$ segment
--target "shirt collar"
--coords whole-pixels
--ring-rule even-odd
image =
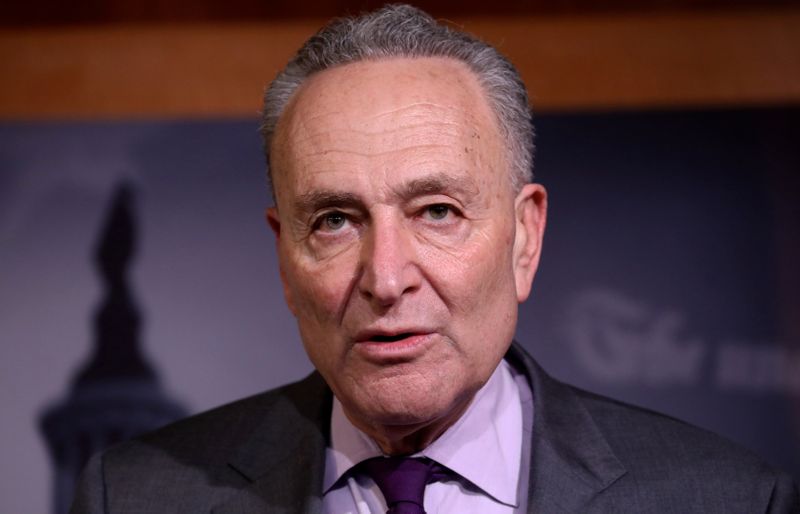
[[[522,444],[522,411],[519,393],[509,365],[502,360],[485,385],[480,389],[462,417],[429,446],[416,455],[433,459],[466,479],[499,502],[513,506],[518,506],[517,494]],[[366,459],[382,455],[380,448],[371,438],[352,425],[345,415],[338,399],[334,398],[331,420],[331,446],[327,449],[323,488],[326,492],[355,465]]]

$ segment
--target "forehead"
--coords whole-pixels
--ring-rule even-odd
[[[323,71],[309,78],[299,89],[287,106],[278,124],[271,150],[274,179],[278,187],[290,173],[292,184],[342,164],[352,169],[362,166],[402,166],[406,170],[432,168],[460,163],[495,168],[497,163],[479,162],[497,159],[503,146],[496,121],[476,76],[462,62],[445,58],[395,58],[382,60],[357,62]]]

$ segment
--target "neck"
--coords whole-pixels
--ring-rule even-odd
[[[413,454],[425,449],[437,439],[461,417],[472,402],[473,395],[441,417],[431,421],[413,424],[387,425],[380,424],[364,423],[354,417],[344,408],[344,413],[353,425],[373,439],[385,455],[395,456]]]

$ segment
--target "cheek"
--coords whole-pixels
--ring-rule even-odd
[[[317,262],[311,263],[296,259],[286,266],[285,273],[292,297],[295,314],[301,324],[301,328],[309,329],[314,327],[307,325],[310,323],[318,327],[326,327],[340,319],[340,314],[345,305],[350,287],[350,275],[347,271],[347,267],[329,262],[321,263]]]
[[[457,343],[459,350],[467,360],[470,373],[482,378],[491,371],[505,352],[514,332],[517,306],[510,246],[511,230],[494,231],[494,238],[484,234],[477,244],[465,246],[457,257],[438,261],[438,293],[447,302],[452,321],[451,334]]]
[[[286,273],[293,299],[295,316],[303,345],[314,366],[330,381],[331,376],[330,371],[336,369],[340,366],[343,353],[339,329],[340,314],[347,302],[347,294],[348,288],[346,275],[341,268],[316,263],[311,265],[294,262],[288,267]]]
[[[504,264],[507,260],[504,256],[495,255],[491,265],[482,265],[474,267],[464,274],[464,283],[480,284],[478,287],[462,287],[462,315],[467,317],[468,322],[476,332],[486,332],[497,321],[498,317],[505,319],[509,306],[513,307],[517,304],[512,301],[515,290],[513,286],[514,282],[510,270],[506,271],[506,266],[501,267],[498,261],[502,258]]]
[[[487,301],[500,297],[513,281],[510,245],[510,231],[504,230],[491,234],[492,231],[479,232],[456,254],[446,255],[446,262],[438,267],[445,271],[441,276],[446,277],[445,282],[449,285],[451,300],[459,311],[487,310]]]

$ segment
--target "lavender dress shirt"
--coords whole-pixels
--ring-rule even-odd
[[[532,419],[531,392],[526,380],[503,360],[485,385],[479,391],[463,416],[433,443],[415,456],[429,457],[458,474],[451,480],[429,484],[425,492],[425,509],[428,514],[462,512],[466,513],[509,514],[525,511],[524,501],[527,496],[527,470],[520,465],[528,461],[530,440],[522,435],[531,431],[523,419]],[[325,514],[385,514],[386,504],[378,488],[370,478],[351,469],[359,462],[382,454],[380,449],[371,438],[352,425],[344,414],[340,402],[334,398],[331,420],[331,446],[326,449],[323,507]]]

